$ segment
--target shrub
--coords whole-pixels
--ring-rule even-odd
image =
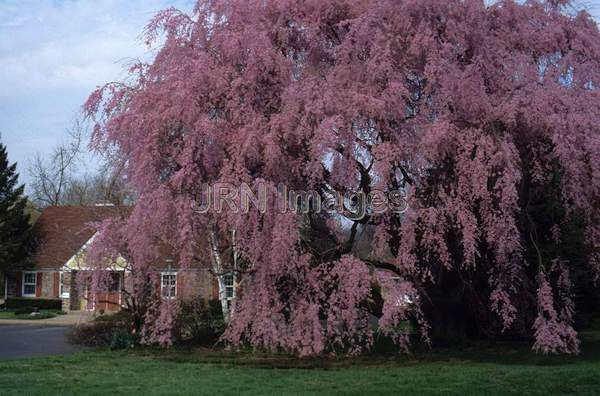
[[[129,347],[135,345],[138,341],[136,336],[131,333],[131,322],[127,313],[123,311],[110,315],[103,315],[98,317],[91,322],[78,325],[72,328],[66,335],[71,343],[94,347],[109,347],[112,349],[120,349]]]
[[[204,345],[212,344],[218,340],[225,328],[225,323],[223,319],[221,305],[219,300],[209,300],[208,303],[203,298],[196,298],[194,299],[181,301],[180,303],[175,325],[175,333],[177,341],[194,343]]]
[[[122,310],[117,312],[109,314],[101,314],[94,319],[94,322],[108,322],[117,324],[121,326],[126,327],[131,324],[131,320],[130,315],[127,311]]]
[[[137,342],[136,338],[130,331],[123,329],[119,329],[112,334],[112,338],[109,347],[113,350],[122,349],[126,349],[134,346]]]
[[[117,329],[115,327],[113,323],[101,322],[93,322],[89,323],[81,324],[72,328],[68,335],[69,341],[75,344],[80,344],[91,347],[110,346],[113,335]]]
[[[31,313],[24,314],[16,316],[20,319],[31,320],[47,319],[52,318],[57,316],[55,312],[49,311],[41,311],[43,312],[39,312],[35,315],[31,315]]]
[[[14,310],[15,315],[20,315],[29,314],[37,310],[35,309],[37,308],[30,306],[23,306],[25,307],[20,307]]]
[[[5,304],[7,309],[11,309],[30,308],[34,307],[38,309],[58,310],[62,310],[62,301],[59,299],[36,299],[17,297],[12,297],[7,299]]]

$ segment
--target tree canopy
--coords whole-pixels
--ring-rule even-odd
[[[280,1],[216,0],[198,2],[190,16],[171,8],[160,13],[147,25],[147,43],[158,43],[160,49],[151,64],[134,64],[126,81],[108,84],[93,92],[84,107],[94,126],[92,145],[99,150],[117,150],[125,165],[127,178],[140,196],[128,221],[107,223],[95,242],[92,257],[107,258],[125,249],[135,266],[144,267],[158,258],[158,246],[165,242],[177,249],[183,266],[192,262],[209,234],[218,235],[224,244],[235,245],[241,263],[235,270],[240,292],[225,337],[230,342],[316,354],[326,351],[360,352],[374,343],[374,317],[379,331],[407,349],[409,340],[404,322],[412,320],[426,342],[432,332],[454,327],[447,315],[457,315],[474,335],[492,336],[509,332],[535,336],[536,351],[577,353],[579,344],[573,325],[572,266],[565,245],[576,221],[588,278],[600,275],[600,95],[600,37],[597,25],[585,11],[579,12],[567,1],[500,1],[488,6],[479,0],[334,0]],[[316,191],[325,198],[333,192],[401,191],[409,207],[404,211],[369,212],[358,220],[344,213],[280,211],[272,200],[265,211],[201,213],[193,208],[205,185],[219,182],[276,188],[282,184],[296,190]],[[148,326],[163,326],[170,322],[163,315]]]
[[[0,272],[14,270],[26,267],[28,263],[32,239],[31,238],[31,230],[30,217],[28,213],[27,199],[24,195],[24,185],[18,185],[18,179],[19,175],[16,171],[16,163],[10,164],[8,158],[6,146],[0,143]]]

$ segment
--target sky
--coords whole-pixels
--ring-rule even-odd
[[[6,144],[10,162],[17,162],[22,182],[28,180],[27,169],[36,152],[46,155],[58,144],[67,140],[67,130],[73,126],[74,119],[89,94],[98,86],[108,82],[123,79],[126,75],[125,68],[134,58],[151,59],[154,52],[146,46],[140,36],[148,20],[158,11],[172,6],[189,12],[193,7],[193,0],[0,0],[0,125],[1,141]]]
[[[194,0],[0,0],[0,125],[1,141],[6,144],[11,162],[17,161],[22,182],[28,182],[27,168],[36,153],[48,155],[56,145],[64,142],[79,110],[89,94],[99,85],[124,78],[126,66],[135,58],[150,60],[154,52],[145,46],[140,36],[146,23],[157,11],[173,6],[184,11],[191,11]],[[600,22],[600,0],[576,1],[577,6],[584,7]]]

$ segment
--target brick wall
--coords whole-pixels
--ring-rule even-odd
[[[178,273],[177,278],[177,297],[183,299],[190,299],[199,296],[207,300],[213,298],[213,291],[214,287],[212,274],[208,270],[202,269],[201,270],[182,272]]]
[[[210,271],[201,269],[177,273],[177,299],[191,299],[199,296],[207,300],[211,299],[218,298],[218,288]],[[70,299],[63,299],[63,310],[73,310],[86,309],[83,293],[78,293],[77,284],[72,277],[77,275],[66,272],[63,287],[70,292]],[[118,309],[121,299],[118,293],[103,293],[99,294],[99,301],[104,301],[96,306],[96,309],[103,309],[109,311]],[[131,278],[129,274],[123,274],[120,287],[130,290],[132,286]],[[160,273],[156,284],[157,290],[156,296],[160,299]],[[114,302],[114,304],[107,304],[107,301]],[[51,290],[52,283],[48,286]],[[50,272],[49,277],[53,277]]]
[[[177,272],[177,289],[176,294],[178,299],[190,299],[199,296],[207,300],[211,299],[218,298],[218,290],[215,290],[215,285],[214,278],[208,269],[197,269],[195,270]],[[130,289],[131,287],[131,279],[129,275],[125,273],[125,278],[123,284],[125,288]],[[156,284],[157,290],[157,296],[160,296],[161,289],[160,278],[160,273]]]

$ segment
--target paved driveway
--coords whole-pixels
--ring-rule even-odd
[[[83,348],[72,345],[67,342],[65,334],[69,327],[65,326],[15,325],[0,325],[0,359],[5,359],[40,356],[59,355],[72,353],[80,350]]]

